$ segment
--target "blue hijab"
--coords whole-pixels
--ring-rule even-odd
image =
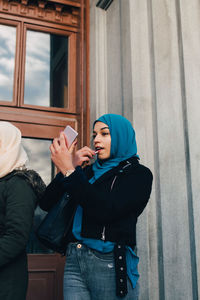
[[[102,122],[108,125],[110,131],[111,137],[111,147],[110,158],[104,161],[97,159],[91,168],[93,168],[94,176],[90,179],[90,183],[94,182],[101,176],[112,168],[117,166],[120,162],[129,158],[133,156],[139,157],[137,154],[137,146],[135,136],[135,132],[133,128],[131,123],[124,117],[120,115],[114,114],[105,114],[95,121],[93,125],[93,129],[96,122]]]

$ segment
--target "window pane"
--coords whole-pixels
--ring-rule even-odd
[[[27,31],[26,52],[25,79],[25,84],[24,103],[27,104],[51,107],[58,107],[63,108],[68,106],[68,37],[53,34],[37,32],[29,30]]]
[[[50,182],[54,173],[53,165],[51,162],[49,147],[51,143],[51,140],[45,140],[35,139],[23,138],[22,142],[25,149],[29,158],[29,162],[28,167],[29,169],[33,169],[38,172],[46,184]],[[31,232],[27,249],[28,253],[51,253],[52,251],[48,249],[41,244],[36,237],[35,232],[36,229],[47,213],[41,209],[38,205],[35,211],[32,233]]]
[[[15,62],[16,37],[16,28],[14,27],[9,26],[0,24],[0,100],[3,101],[12,101],[13,95],[14,70]]]

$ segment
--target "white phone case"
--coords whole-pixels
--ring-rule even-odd
[[[68,144],[68,146],[69,148],[77,136],[78,134],[71,126],[67,125],[64,130],[64,132],[67,138]]]

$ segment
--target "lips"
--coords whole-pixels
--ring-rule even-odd
[[[102,147],[95,147],[95,152],[97,153],[101,151],[101,150],[105,148]]]

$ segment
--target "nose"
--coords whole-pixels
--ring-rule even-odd
[[[100,136],[101,135],[97,134],[94,139],[94,144],[98,143],[100,140]]]

